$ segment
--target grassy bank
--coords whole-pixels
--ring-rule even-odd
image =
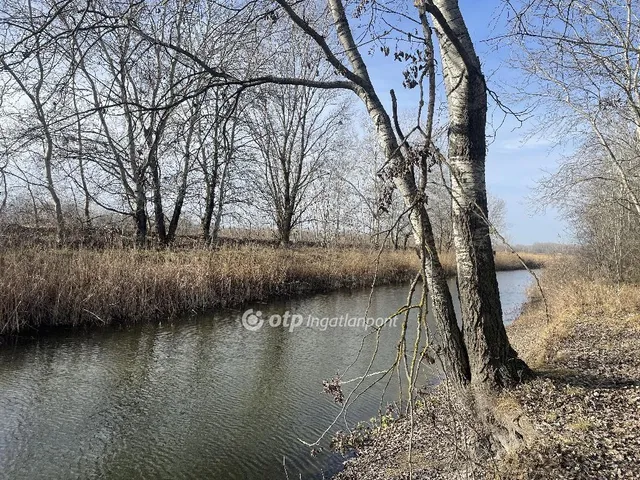
[[[539,374],[538,379],[517,389],[512,395],[535,428],[535,434],[521,451],[506,457],[499,463],[503,478],[639,479],[640,472],[640,285],[616,285],[572,274],[574,267],[565,263],[550,268],[544,278],[551,316],[548,322],[538,294],[509,332],[515,347]]]
[[[478,457],[477,440],[478,425],[472,413],[449,395],[445,386],[440,386],[421,398],[414,420],[411,463],[409,459],[410,422],[402,418],[384,429],[374,429],[361,455],[336,477],[342,480],[368,479],[373,480],[406,479],[411,468],[414,479],[450,479],[469,478],[506,479],[640,479],[640,334],[640,285],[614,285],[583,277],[566,258],[546,267],[542,280],[551,315],[547,317],[539,294],[532,289],[530,302],[521,316],[508,330],[512,345],[538,374],[536,379],[496,398],[498,411],[513,417],[525,439],[521,447],[496,459]]]
[[[376,267],[377,251],[361,249],[341,249],[331,250],[318,248],[284,249],[245,246],[224,248],[212,251],[200,250],[174,251],[13,249],[0,254],[0,331],[3,335],[30,334],[44,327],[141,322],[168,318],[282,296],[292,296],[344,288],[357,288],[371,285],[376,271],[378,284],[405,282],[414,277],[419,262],[413,251],[384,251]],[[496,261],[504,269],[514,268],[517,264],[514,255],[499,254]],[[444,256],[443,263],[451,274],[455,269],[452,256]],[[529,260],[535,267],[541,258],[531,256]]]
[[[374,278],[376,253],[371,251],[353,250],[332,251],[320,249],[291,250],[243,247],[209,251],[197,250],[181,252],[117,250],[94,251],[20,250],[0,254],[0,316],[3,334],[27,333],[44,326],[121,323],[131,323],[178,316],[183,314],[239,305],[245,302],[264,300],[272,297],[370,285]],[[378,282],[383,283],[407,281],[414,275],[416,262],[411,252],[383,252],[378,267]]]

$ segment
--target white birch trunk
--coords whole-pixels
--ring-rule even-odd
[[[510,346],[502,320],[502,313],[489,228],[485,220],[488,216],[485,178],[487,94],[480,64],[456,0],[435,0],[433,3],[443,16],[448,30],[434,18],[441,51],[443,72],[447,94],[449,117],[449,158],[452,175],[453,226],[464,340],[469,358],[472,384],[494,387],[507,385],[519,380],[519,376],[529,375],[529,370]],[[457,41],[452,43],[450,35],[454,36]]]
[[[399,147],[390,118],[372,86],[366,66],[359,53],[349,27],[341,0],[328,0],[336,26],[338,38],[346,52],[353,71],[362,81],[356,92],[365,104],[369,115],[375,127],[378,141],[390,166],[394,182],[402,196],[406,207],[413,206],[410,216],[416,243],[421,246],[424,240],[425,250],[422,260],[425,266],[425,272],[432,301],[434,317],[439,331],[442,349],[442,360],[449,378],[462,387],[469,381],[469,367],[461,332],[458,326],[450,292],[447,285],[445,274],[437,255],[432,229],[423,200],[419,198],[419,193],[413,176]]]

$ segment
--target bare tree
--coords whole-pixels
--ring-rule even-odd
[[[254,94],[253,107],[250,112],[250,128],[258,153],[261,172],[259,182],[264,208],[273,219],[281,244],[290,244],[292,230],[299,225],[311,201],[309,189],[325,172],[328,161],[339,141],[338,134],[346,118],[344,102],[339,95],[329,91],[310,88],[302,85],[267,85]],[[308,45],[310,40],[294,31],[291,35],[290,44],[296,45],[286,57],[276,62],[277,68],[295,78],[308,79],[321,79],[327,76],[322,60]]]
[[[61,245],[64,239],[65,223],[61,202],[54,178],[55,173],[56,151],[55,139],[56,131],[54,124],[59,108],[59,93],[66,79],[58,76],[55,69],[63,58],[63,52],[58,44],[48,42],[45,34],[40,27],[47,14],[46,6],[29,0],[25,3],[7,4],[9,15],[24,22],[21,28],[15,28],[12,21],[1,22],[2,31],[3,53],[0,57],[0,64],[3,74],[9,76],[13,83],[17,97],[23,95],[29,105],[30,111],[26,111],[16,105],[12,108],[12,115],[15,119],[15,139],[13,144],[14,154],[23,155],[32,155],[36,158],[37,168],[42,172],[43,182],[30,173],[28,182],[39,184],[46,188],[54,207],[56,227],[56,242]],[[15,44],[20,44],[23,50],[17,52],[14,48]]]
[[[508,3],[515,14],[512,31],[508,40],[518,46],[518,56],[514,63],[527,75],[527,87],[521,91],[538,106],[539,129],[559,143],[576,145],[575,151],[564,156],[557,171],[546,175],[540,183],[538,191],[540,201],[559,207],[572,222],[577,237],[592,260],[588,270],[598,269],[600,275],[620,280],[633,278],[635,274],[631,268],[638,246],[634,234],[640,226],[640,104],[639,86],[640,56],[637,48],[640,26],[637,2],[622,0],[576,1],[539,0]]]
[[[570,139],[580,146],[576,154],[567,156],[557,174],[545,179],[542,192],[547,200],[560,199],[582,183],[606,180],[614,189],[622,191],[631,208],[640,216],[640,186],[637,173],[637,159],[640,153],[640,106],[639,85],[640,56],[636,47],[640,29],[637,4],[624,0],[586,1],[536,0],[509,3],[516,14],[510,39],[520,47],[516,63],[527,75],[527,86],[522,92],[540,104],[540,128],[560,141]]]
[[[246,105],[239,105],[233,88],[228,87],[218,87],[209,92],[205,99],[198,100],[199,104],[196,108],[200,111],[197,121],[196,132],[198,148],[195,150],[198,160],[199,171],[202,175],[204,195],[203,197],[204,205],[201,217],[201,225],[203,238],[206,243],[210,244],[216,241],[221,224],[225,205],[229,202],[230,178],[234,165],[243,143],[243,134],[239,119]]]
[[[507,209],[506,202],[501,198],[490,193],[488,195],[488,215],[490,226],[490,230],[493,244],[501,244],[505,238],[508,242],[507,226]]]
[[[205,144],[212,129],[203,125],[203,105],[207,104],[208,85],[157,43],[152,49],[136,40],[136,35],[129,29],[102,32],[98,29],[87,29],[87,34],[73,36],[75,49],[73,59],[82,78],[82,86],[90,92],[87,109],[97,118],[85,118],[85,143],[92,145],[91,159],[103,173],[94,188],[107,198],[101,201],[95,193],[93,199],[102,208],[133,217],[137,246],[145,246],[149,225],[153,223],[160,244],[166,245],[174,241],[195,170],[204,166]],[[166,2],[162,7],[142,10],[129,14],[131,20],[143,25],[159,44],[169,38],[177,45],[201,45],[201,31],[189,29],[185,22],[195,12],[196,6]],[[215,56],[218,46],[213,45],[203,51]],[[218,129],[224,119],[208,117]],[[64,18],[67,28],[73,28],[71,20]],[[113,15],[125,13],[114,10],[105,10]],[[173,206],[167,213],[167,204]],[[211,179],[206,171],[205,178]]]

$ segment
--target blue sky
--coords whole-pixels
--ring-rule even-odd
[[[489,191],[507,203],[507,232],[509,240],[516,244],[530,244],[536,242],[570,242],[571,237],[566,224],[553,209],[547,208],[544,213],[538,212],[531,199],[536,182],[542,177],[545,171],[555,171],[561,152],[553,148],[551,142],[539,137],[527,140],[536,121],[528,121],[521,127],[515,118],[505,118],[488,150],[487,165],[487,182]],[[499,18],[501,0],[460,0],[460,6],[480,58],[491,89],[500,95],[508,91],[509,85],[522,80],[519,75],[504,63],[510,52],[503,47],[497,49],[486,41],[506,30],[506,18]],[[416,98],[414,91],[401,91],[401,64],[377,53],[370,61],[369,71],[380,95],[386,98],[390,88],[394,88],[398,96],[400,109],[415,110]],[[495,127],[503,121],[503,114],[490,107]],[[518,110],[518,105],[513,105],[513,110]]]

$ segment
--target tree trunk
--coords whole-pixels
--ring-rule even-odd
[[[224,211],[225,191],[225,184],[226,174],[228,166],[228,161],[223,170],[222,178],[220,182],[217,208],[216,211],[213,228],[211,231],[209,238],[209,244],[215,244],[217,241],[220,229]]]
[[[136,247],[143,248],[146,246],[147,229],[146,198],[144,187],[141,179],[137,179],[136,184],[136,205],[134,215],[134,220],[136,232],[135,233],[135,239]]]
[[[223,216],[224,210],[226,191],[226,184],[228,177],[229,167],[232,160],[232,150],[230,147],[225,154],[225,162],[219,179],[217,205],[215,216],[213,223],[213,227],[208,238],[208,244],[215,244],[217,241]]]
[[[211,240],[211,226],[215,203],[215,193],[213,190],[213,186],[208,183],[206,187],[205,198],[205,202],[203,216],[201,220],[202,233],[203,239],[206,244],[210,244]]]
[[[209,171],[209,167],[206,150],[207,149],[201,148],[200,154],[202,158],[201,163],[205,176],[205,202],[203,216],[201,220],[203,239],[206,245],[212,244],[211,231],[211,225],[214,213],[216,198],[215,194],[218,181],[220,148],[217,139],[217,130],[214,137],[213,161],[212,171]],[[203,141],[202,136],[200,138],[200,145]]]
[[[181,215],[187,188],[186,181],[186,175],[185,175],[177,195],[172,217],[169,224],[169,228],[167,234],[167,242],[172,243],[175,239],[180,217]]]
[[[434,0],[434,4],[443,17],[434,16],[440,45],[449,112],[449,156],[452,179],[453,225],[464,339],[469,359],[472,383],[491,388],[511,385],[530,375],[528,368],[511,347],[504,327],[491,240],[489,232],[485,178],[486,139],[485,134],[487,106],[486,87],[479,62],[456,0]]]
[[[52,138],[47,125],[43,119],[43,125],[45,129],[46,149],[44,160],[45,166],[46,185],[54,205],[56,224],[56,243],[58,246],[62,246],[64,242],[64,232],[65,228],[63,212],[60,199],[56,191],[52,173],[52,167],[53,151],[54,147]],[[41,116],[44,120],[44,115]]]
[[[154,218],[156,231],[160,245],[165,246],[168,244],[168,238],[165,223],[165,219],[162,202],[162,197],[159,165],[157,155],[157,143],[154,142],[150,150],[148,164],[151,171],[153,194]]]
[[[281,245],[286,246],[290,245],[291,239],[291,216],[290,212],[284,212],[281,218],[277,225],[279,238]]]
[[[420,199],[414,176],[400,150],[392,125],[391,120],[378,97],[370,80],[366,66],[360,54],[352,35],[341,0],[328,0],[336,26],[336,30],[340,41],[355,72],[361,80],[356,92],[365,104],[369,115],[376,128],[377,138],[385,156],[389,160],[394,183],[402,195],[405,205],[412,207],[410,214],[416,244],[425,247],[422,257],[427,282],[431,297],[435,322],[440,336],[440,357],[448,377],[453,384],[461,388],[465,387],[469,381],[469,366],[461,332],[458,326],[451,295],[447,283],[445,273],[437,254],[431,225],[426,210],[424,201]]]
[[[213,207],[208,201],[205,206],[205,210],[204,215],[201,221],[202,236],[202,240],[203,240],[207,246],[211,243],[211,226]]]
[[[178,225],[187,191],[188,184],[189,164],[189,157],[187,153],[185,158],[184,169],[182,173],[181,182],[177,195],[171,220],[170,220],[167,238],[167,242],[172,243],[175,239]],[[189,146],[190,142],[186,145]]]

